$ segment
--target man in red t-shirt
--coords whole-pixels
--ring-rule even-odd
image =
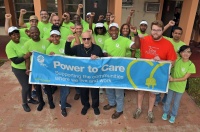
[[[141,58],[148,59],[153,59],[157,61],[161,60],[165,60],[172,61],[172,64],[176,59],[176,54],[174,50],[174,48],[170,41],[166,40],[168,39],[163,38],[162,34],[163,32],[164,26],[162,22],[162,21],[157,20],[151,23],[151,35],[145,37],[140,39],[141,45],[140,49],[141,51]],[[151,123],[155,122],[154,121],[153,109],[156,96],[157,93],[149,92],[149,100],[148,117],[148,121]],[[146,91],[138,91],[138,104],[137,109],[133,116],[135,119],[139,118],[140,115],[142,111],[141,108],[145,92]]]

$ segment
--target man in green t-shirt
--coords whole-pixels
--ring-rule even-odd
[[[42,39],[39,37],[40,35],[39,29],[35,26],[30,28],[30,35],[31,39],[27,41],[24,45],[24,54],[30,53],[34,51],[35,51],[45,54],[46,52],[46,50],[49,45],[49,41],[44,39]],[[41,85],[35,85],[36,93],[38,98],[39,104],[37,108],[38,111],[41,111],[43,108],[45,104],[45,101],[44,103],[41,87]],[[50,85],[45,85],[45,88],[47,92],[48,102],[50,106],[50,109],[54,109],[55,107],[54,103],[53,102],[53,98],[52,94],[51,87]],[[28,74],[30,71],[30,58],[28,59],[26,59],[26,73]]]
[[[104,52],[105,56],[116,57],[125,57],[126,55],[126,50],[129,49],[136,49],[140,47],[140,41],[138,36],[137,29],[134,27],[132,28],[134,33],[135,38],[135,42],[134,42],[127,38],[120,36],[119,35],[119,27],[117,23],[111,23],[109,26],[109,32],[111,37],[106,40],[104,44]],[[102,108],[105,110],[109,110],[112,108],[116,107],[116,110],[114,114],[112,114],[112,119],[117,119],[122,114],[123,114],[124,96],[124,89],[118,89],[112,88],[114,89],[106,89],[106,92],[109,104],[106,105]]]

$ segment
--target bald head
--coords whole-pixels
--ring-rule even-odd
[[[52,17],[52,21],[53,25],[60,26],[60,18],[56,15]]]

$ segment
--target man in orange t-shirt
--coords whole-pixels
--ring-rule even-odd
[[[151,35],[145,37],[140,39],[141,45],[140,49],[141,51],[141,58],[148,59],[153,59],[157,61],[161,60],[165,60],[172,61],[172,64],[176,59],[176,54],[174,50],[174,48],[170,41],[166,40],[168,39],[163,38],[162,34],[164,29],[164,25],[163,25],[162,21],[157,20],[151,23]],[[153,109],[155,100],[156,98],[156,94],[158,94],[159,93],[148,92],[149,94],[149,100],[148,117],[148,121],[151,123],[155,122],[154,121]],[[142,111],[141,108],[145,92],[146,91],[138,91],[138,104],[137,109],[133,116],[135,119],[139,118],[140,115]]]

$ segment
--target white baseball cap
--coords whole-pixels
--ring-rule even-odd
[[[112,27],[120,28],[119,27],[117,23],[112,23],[109,25],[109,29]]]
[[[91,15],[91,12],[88,12],[86,15],[86,16]]]
[[[8,33],[11,33],[16,30],[18,31],[20,30],[16,27],[12,26],[8,28]]]
[[[147,21],[144,20],[140,22],[140,26],[142,24],[148,25]]]
[[[102,23],[96,23],[96,26],[94,27],[103,27],[105,25]]]
[[[60,35],[60,32],[57,30],[52,30],[50,33],[50,35],[57,34],[55,35]]]

